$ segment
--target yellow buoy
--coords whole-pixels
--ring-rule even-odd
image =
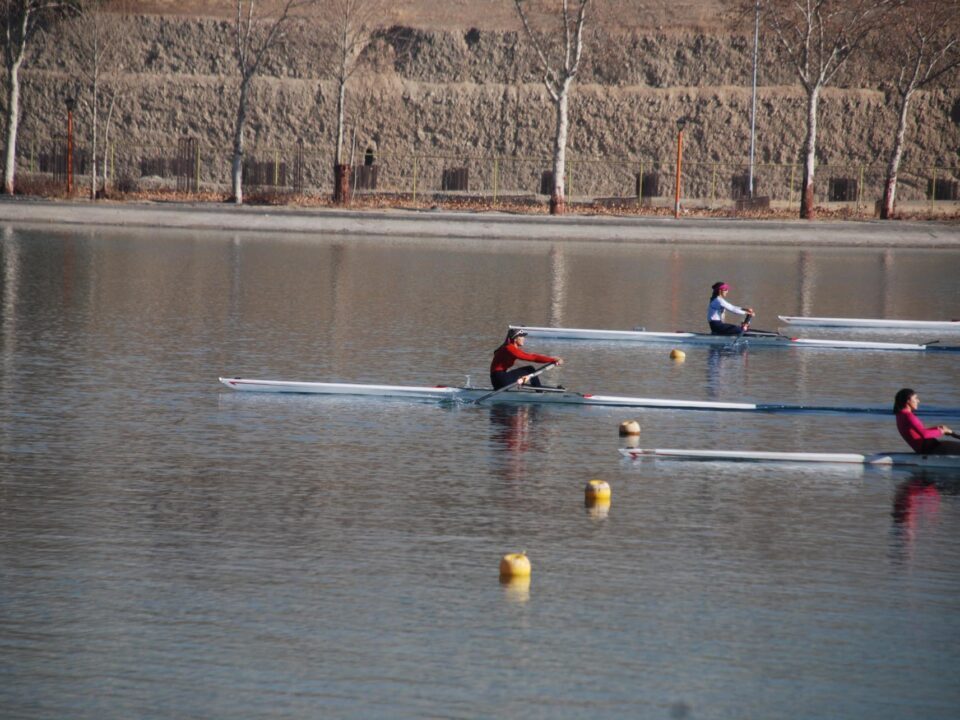
[[[593,479],[588,482],[585,488],[585,502],[589,505],[601,501],[609,502],[611,498],[611,489],[608,483],[602,480]]]
[[[519,553],[510,553],[503,556],[500,562],[500,575],[501,579],[507,578],[524,577],[529,577],[531,573],[531,565],[524,551]]]
[[[635,420],[627,420],[620,422],[619,431],[620,436],[630,436],[639,435],[641,431],[639,423]]]
[[[685,352],[677,349],[672,349],[670,353],[670,358],[676,361],[681,362],[685,360]]]

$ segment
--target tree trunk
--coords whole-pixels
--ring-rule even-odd
[[[344,110],[345,106],[345,95],[346,77],[341,72],[338,87],[336,140],[334,170],[334,187],[333,200],[336,205],[347,205],[350,200],[350,168],[343,163]]]
[[[335,166],[339,166],[342,164],[343,150],[344,120],[345,96],[346,79],[341,76],[339,84],[337,107],[337,128],[336,133]]]
[[[803,183],[801,199],[800,214],[800,219],[811,219],[815,218],[814,199],[814,184],[816,145],[817,117],[820,87],[816,86],[808,92],[808,107],[807,132],[804,147],[804,153],[805,157],[803,175]]]
[[[4,170],[4,192],[10,195],[14,194],[15,186],[16,160],[16,145],[18,137],[19,111],[19,70],[21,62],[19,58],[8,70],[9,95],[7,113],[6,148]]]
[[[242,177],[244,142],[244,129],[247,110],[247,100],[249,85],[249,78],[244,78],[241,83],[233,141],[232,176],[233,203],[237,205],[243,205]]]
[[[334,173],[335,185],[333,198],[336,205],[348,205],[350,202],[350,187],[351,169],[349,165],[345,164],[338,164],[334,166]]]
[[[108,185],[110,181],[109,168],[108,162],[109,158],[109,137],[112,121],[112,117],[116,102],[116,90],[111,98],[107,116],[104,122],[103,143],[102,162],[103,196],[106,197],[108,193]]]
[[[98,169],[97,164],[98,152],[98,102],[99,88],[98,81],[95,71],[93,85],[92,112],[92,145],[91,168],[91,182],[90,197],[91,201],[95,201],[97,197],[98,181]]]
[[[565,215],[565,153],[567,141],[568,123],[568,99],[569,79],[561,87],[556,103],[556,127],[553,158],[553,189],[550,200],[550,215]]]
[[[880,218],[885,220],[893,218],[894,213],[898,170],[902,155],[905,136],[908,108],[912,93],[908,93],[901,97],[901,103],[896,133],[893,148],[889,159],[880,211]]]

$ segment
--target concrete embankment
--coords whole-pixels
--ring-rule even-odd
[[[393,210],[381,211],[216,206],[184,203],[102,203],[43,201],[4,198],[0,203],[0,222],[17,225],[45,224],[243,231],[261,233],[271,232],[465,239],[512,239],[558,241],[744,245],[755,246],[802,246],[921,248],[960,248],[960,224],[954,222],[860,221],[793,221],[710,218],[621,217],[567,216],[561,217],[513,215],[504,213]]]

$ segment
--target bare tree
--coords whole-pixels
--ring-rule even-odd
[[[344,203],[349,201],[349,166],[345,163],[343,154],[346,92],[348,83],[360,66],[361,55],[371,43],[376,26],[383,21],[387,10],[386,0],[326,0],[325,5],[325,21],[323,32],[333,55],[331,64],[332,72],[338,87],[334,174],[335,178],[334,199],[336,203]]]
[[[108,6],[117,6],[102,0],[90,0],[80,7],[80,14],[67,25],[66,38],[75,60],[73,70],[83,91],[78,99],[90,116],[91,172],[90,199],[96,200],[100,188],[98,164],[102,164],[104,183],[106,187],[109,148],[107,142],[115,106],[123,87],[123,74],[126,63],[132,52],[134,31],[130,16],[122,12],[122,8],[108,9]],[[101,116],[105,116],[102,132],[100,122]]]
[[[875,49],[895,75],[893,82],[894,97],[897,114],[897,126],[887,168],[880,217],[887,220],[894,215],[898,170],[902,156],[910,103],[916,91],[935,82],[960,66],[960,0],[913,0],[898,7],[889,20],[889,26],[897,29],[897,34],[892,43],[889,34],[878,35]]]
[[[271,17],[259,17],[256,8],[256,0],[237,0],[235,21],[233,31],[234,53],[240,76],[237,109],[234,126],[232,169],[232,190],[234,203],[238,205],[243,203],[242,184],[244,135],[251,83],[270,53],[284,40],[295,9],[305,4],[306,0],[283,0],[278,12]]]
[[[28,47],[45,18],[50,16],[53,11],[64,8],[68,3],[58,0],[0,0],[0,10],[3,14],[4,28],[4,56],[7,91],[6,132],[3,191],[8,194],[13,194],[15,187],[16,161],[16,149],[18,137],[20,105],[20,73]]]
[[[822,89],[831,83],[853,54],[861,48],[867,38],[898,0],[764,0],[763,7],[764,22],[773,32],[779,47],[797,74],[806,94],[807,127],[803,148],[804,162],[800,217],[811,220],[814,216],[814,184],[817,138],[818,105]],[[745,0],[752,10],[754,4],[753,0]]]
[[[528,39],[534,49],[547,91],[554,105],[556,118],[553,153],[553,184],[550,201],[550,214],[563,214],[565,210],[565,155],[569,122],[568,113],[568,99],[571,86],[579,70],[583,47],[583,31],[587,8],[592,0],[573,0],[576,10],[570,7],[572,0],[559,0],[559,15],[556,11],[556,2],[552,2],[552,19],[559,21],[559,28],[535,29],[531,13],[523,8],[526,0],[513,0]]]

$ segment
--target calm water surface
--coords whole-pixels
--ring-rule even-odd
[[[560,407],[445,407],[415,403],[235,394],[217,385],[218,375],[412,384],[485,384],[489,357],[509,322],[609,328],[700,329],[711,282],[731,282],[731,299],[758,308],[757,327],[775,326],[777,313],[938,319],[960,317],[960,255],[955,251],[819,250],[684,247],[531,242],[448,242],[179,232],[2,227],[0,244],[0,714],[5,718],[605,717],[682,718],[956,718],[960,712],[960,475],[896,470],[620,460],[618,422],[639,418],[644,446],[859,451],[902,449],[890,415],[779,415]],[[685,364],[670,363],[667,348],[530,341],[528,348],[567,359],[553,379],[582,391],[667,397],[881,407],[905,384],[960,427],[960,355],[804,350],[688,348]],[[530,587],[502,586],[496,576],[501,554],[524,549],[534,565]],[[614,499],[607,513],[583,508],[583,485],[593,477],[610,482]],[[932,340],[898,332],[898,340]]]

